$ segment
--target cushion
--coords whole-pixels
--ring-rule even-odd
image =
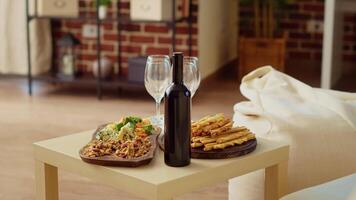
[[[293,192],[351,174],[356,171],[356,161],[354,153],[356,149],[356,94],[313,88],[293,78],[270,67],[266,66],[258,69],[250,73],[243,78],[240,87],[241,92],[249,101],[237,103],[234,107],[234,119],[235,125],[244,125],[261,137],[279,141],[283,140],[290,144],[290,155],[288,171],[288,194]],[[229,181],[229,198],[235,200],[263,199],[264,169]]]
[[[286,196],[281,199],[284,200],[355,200],[356,198],[356,174],[354,174],[346,177],[340,178],[333,181],[312,187],[301,190]]]

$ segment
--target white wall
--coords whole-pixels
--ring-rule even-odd
[[[199,64],[202,76],[204,78],[214,73],[220,68],[237,57],[237,43],[238,21],[237,17],[238,1],[234,0],[199,0],[198,23],[198,48]]]

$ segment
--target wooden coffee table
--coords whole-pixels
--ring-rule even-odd
[[[84,132],[34,143],[34,150],[36,174],[36,194],[37,200],[58,200],[58,168],[89,178],[98,183],[108,185],[121,190],[124,190],[140,197],[151,200],[167,200],[179,195],[193,191],[200,188],[218,183],[256,170],[265,168],[265,200],[275,200],[285,193],[287,185],[287,165],[289,150],[289,145],[258,138],[258,145],[255,151],[245,156],[235,158],[220,160],[204,160],[192,159],[191,165],[181,168],[174,168],[165,165],[162,151],[157,150],[155,157],[149,165],[136,168],[104,167],[88,164],[82,161],[78,154],[79,149],[85,145],[91,138],[93,131]]]

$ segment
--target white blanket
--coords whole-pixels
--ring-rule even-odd
[[[285,74],[275,70],[271,67],[267,66],[258,69],[250,73],[243,78],[240,88],[241,92],[249,101],[237,103],[234,107],[235,113],[234,117],[235,125],[245,125],[259,136],[267,139],[288,141],[290,145],[289,174],[288,172],[289,186],[288,193],[319,184],[356,172],[356,94],[313,88]],[[263,199],[263,191],[264,171],[261,170],[229,181],[229,200],[249,200],[254,199],[259,200]]]

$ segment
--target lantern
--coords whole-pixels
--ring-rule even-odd
[[[77,46],[80,45],[80,41],[72,34],[68,33],[59,39],[57,44],[59,48],[59,52],[60,58],[58,73],[59,76],[71,77],[74,78],[76,74],[76,70]]]

